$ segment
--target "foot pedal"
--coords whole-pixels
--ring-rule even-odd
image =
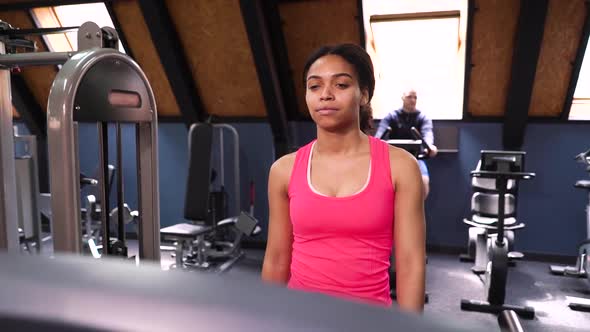
[[[485,273],[486,271],[486,269],[482,267],[479,267],[475,266],[471,268],[471,269],[474,274],[480,275]]]
[[[511,260],[520,260],[524,258],[524,254],[520,252],[513,251],[508,253],[508,258]]]
[[[586,312],[590,312],[590,305],[586,304],[576,303],[570,303],[568,306],[573,310]]]
[[[550,265],[550,273],[556,275],[564,275],[565,273],[566,266],[554,265]]]
[[[524,258],[524,254],[523,254],[520,252],[513,251],[508,253],[508,266],[510,267],[514,267],[516,266],[516,262],[517,260],[521,260]]]
[[[579,278],[587,278],[587,273],[583,268],[573,267],[566,267],[564,270],[564,276]]]

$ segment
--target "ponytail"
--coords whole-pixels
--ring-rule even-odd
[[[360,129],[363,133],[367,134],[371,134],[370,132],[373,128],[373,118],[372,109],[369,103],[364,105],[361,105],[359,109],[359,119]]]

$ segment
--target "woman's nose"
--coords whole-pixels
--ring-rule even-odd
[[[328,86],[324,88],[323,88],[322,92],[320,96],[320,99],[323,100],[329,100],[333,99],[333,95],[331,90],[329,86]]]

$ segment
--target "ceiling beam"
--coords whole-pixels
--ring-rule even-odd
[[[201,122],[205,120],[206,116],[203,104],[197,90],[197,86],[187,59],[183,51],[184,49],[176,31],[171,17],[164,1],[154,0],[139,0],[138,2],[142,12],[153,42],[177,102],[179,108],[187,127],[196,122]]]
[[[287,45],[284,37],[283,28],[283,22],[281,18],[277,1],[269,0],[271,1],[262,1],[263,10],[272,50],[277,67],[277,71],[283,98],[286,113],[288,120],[296,120],[304,118],[299,111],[297,95],[296,94],[295,84],[303,84],[298,80],[293,80],[296,76],[290,66]]]
[[[364,24],[363,0],[357,0],[357,16],[356,16],[359,28],[359,42],[361,47],[366,48],[366,35]]]
[[[467,28],[466,33],[465,56],[464,84],[463,101],[463,119],[468,119],[470,120],[474,118],[472,114],[469,111],[469,93],[471,72],[473,67],[472,58],[473,29],[474,23],[473,21],[475,16],[476,8],[475,4],[475,0],[468,0],[467,9]]]
[[[245,25],[261,88],[274,141],[276,159],[290,152],[292,145],[287,122],[287,116],[285,102],[278,67],[278,58],[274,51],[269,30],[268,18],[265,18],[263,0],[240,0],[240,4],[243,20]]]
[[[513,53],[511,72],[511,79],[508,90],[503,129],[503,148],[514,150],[521,149],[524,139],[532,93],[543,36],[548,5],[548,0],[521,0],[521,4]]]
[[[117,32],[119,40],[125,51],[128,56],[134,59],[133,52],[121,27],[120,22],[113,7],[112,2],[105,2],[105,6],[113,23],[114,27]]]

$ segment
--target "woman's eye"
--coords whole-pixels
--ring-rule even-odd
[[[344,89],[350,86],[348,85],[350,84],[343,83],[339,83],[335,85],[338,86],[336,87],[343,89]]]

